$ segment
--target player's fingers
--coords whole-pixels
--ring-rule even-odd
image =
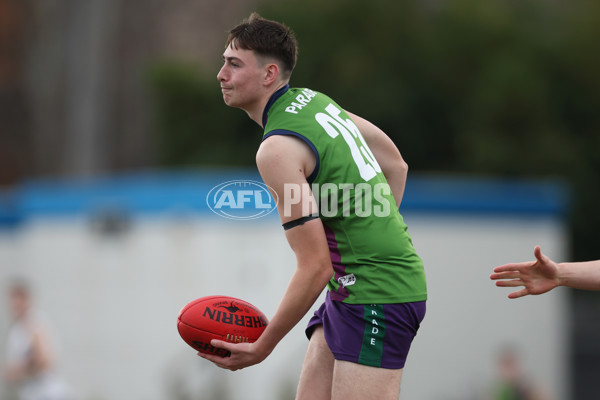
[[[541,249],[541,248],[538,244],[534,249],[534,255],[536,259],[541,261],[541,260],[543,256]]]
[[[490,279],[494,280],[503,279],[513,279],[518,278],[521,276],[520,272],[516,271],[505,271],[507,272],[494,273],[490,275]]]
[[[551,261],[549,257],[542,253],[541,248],[540,246],[536,246],[534,250],[534,254],[537,260],[542,264],[549,264]]]
[[[508,298],[513,299],[519,298],[529,294],[529,293],[528,289],[525,288],[518,291],[510,293],[508,296]]]
[[[530,266],[533,263],[529,262],[524,262],[526,263],[512,263],[499,266],[496,267],[492,270],[497,273],[499,272],[514,271],[519,271],[526,267]]]
[[[496,286],[501,287],[512,287],[523,286],[524,284],[522,280],[518,279],[515,279],[511,280],[501,280],[496,282]]]
[[[218,367],[224,369],[228,369],[234,371],[236,370],[229,365],[229,358],[227,357],[216,356],[214,355],[198,352],[198,355],[203,358],[209,361],[210,361]]]
[[[212,362],[215,362],[222,358],[222,357],[211,354],[199,352],[196,354],[202,358],[203,358]]]
[[[234,344],[216,339],[212,339],[211,342],[211,344],[213,347],[220,348],[230,351],[231,351],[231,346]]]
[[[221,357],[205,353],[198,352],[197,355],[204,359],[205,359],[212,362],[216,365],[222,368],[224,367],[221,364],[221,360],[223,360],[223,357]]]

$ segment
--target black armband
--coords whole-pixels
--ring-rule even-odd
[[[282,225],[284,229],[286,231],[295,227],[302,225],[307,222],[314,219],[319,218],[318,214],[313,214],[311,215],[305,216],[288,222],[283,224]]]

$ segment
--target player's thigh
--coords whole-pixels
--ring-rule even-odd
[[[398,400],[403,369],[392,369],[378,368],[345,361],[335,360],[332,388],[332,400]]]
[[[334,364],[334,358],[325,340],[322,326],[318,326],[312,334],[303,364],[297,391],[296,400],[329,400],[331,397],[331,386]]]

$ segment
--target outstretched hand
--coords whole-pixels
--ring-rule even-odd
[[[507,296],[512,299],[518,298],[527,295],[538,295],[549,291],[558,286],[560,282],[558,276],[559,268],[557,264],[541,252],[540,246],[536,246],[534,250],[535,261],[505,264],[494,268],[494,272],[489,278],[493,280],[497,280],[496,286],[503,287],[513,287],[524,286],[523,289],[511,293]]]
[[[232,343],[219,340],[213,339],[210,344],[215,347],[224,349],[230,352],[229,356],[223,357],[212,354],[198,353],[199,356],[212,362],[219,367],[233,371],[240,370],[246,367],[260,363],[268,356],[259,350],[255,343]]]

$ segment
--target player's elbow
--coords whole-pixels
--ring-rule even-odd
[[[314,257],[309,261],[299,262],[299,266],[309,270],[310,278],[316,286],[324,287],[333,275],[334,271],[329,257]]]
[[[320,268],[318,270],[317,278],[319,283],[324,287],[329,281],[333,275],[334,273],[330,258],[326,258],[328,259],[322,261],[321,264]]]
[[[402,157],[398,153],[398,156],[388,163],[382,166],[383,172],[388,180],[403,180],[407,177],[408,173],[409,166]]]
[[[409,167],[405,160],[401,157],[400,158],[398,162],[398,168],[401,174],[405,176],[409,173],[408,172]]]

